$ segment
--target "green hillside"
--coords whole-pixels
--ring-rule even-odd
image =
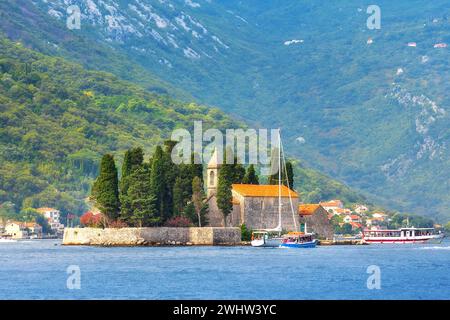
[[[0,37],[0,202],[11,201],[19,207],[55,206],[65,211],[81,212],[85,205],[84,200],[97,173],[100,156],[105,153],[113,153],[120,160],[125,150],[133,146],[143,146],[149,155],[156,144],[169,137],[172,130],[178,127],[191,128],[195,120],[203,120],[205,128],[211,125],[220,128],[235,127],[239,124],[216,109],[197,105],[182,103],[165,96],[151,93],[137,86],[120,80],[115,76],[103,72],[87,71],[78,65],[57,58],[46,56],[24,48],[20,45]]]
[[[265,127],[282,127],[286,138],[287,151],[292,155],[305,160],[306,164],[363,191],[370,199],[398,209],[438,217],[443,220],[449,217],[450,198],[449,107],[449,48],[434,48],[437,43],[450,43],[448,4],[446,0],[378,1],[382,14],[381,30],[369,30],[366,26],[368,1],[358,0],[321,3],[313,0],[243,1],[217,1],[197,0],[194,6],[180,0],[153,1],[147,0],[123,1],[116,0],[92,1],[90,7],[83,1],[75,0],[70,2],[79,5],[84,15],[82,30],[72,32],[128,58],[127,62],[139,67],[188,92],[204,103],[216,105],[231,114]],[[58,1],[38,1],[33,9],[47,15],[46,25],[50,35],[53,27],[64,24],[65,4]],[[19,31],[10,31],[9,35],[27,39],[27,29],[19,26]],[[123,73],[104,63],[103,67],[123,77]],[[140,77],[126,76],[139,83]],[[416,47],[406,46],[410,42],[416,42]],[[109,24],[112,18],[117,24]],[[71,50],[66,46],[68,57]],[[41,44],[46,38],[40,37]]]
[[[88,71],[76,64],[35,52],[4,38],[0,39],[0,203],[9,202],[16,204],[16,209],[23,207],[54,206],[61,209],[64,214],[71,212],[80,213],[86,208],[85,199],[90,191],[93,180],[98,173],[98,166],[102,154],[113,153],[120,164],[124,153],[130,147],[143,146],[147,160],[156,145],[169,137],[172,130],[179,127],[191,129],[195,120],[202,120],[205,127],[213,126],[220,129],[245,126],[214,108],[209,108],[192,103],[186,104],[165,96],[152,93],[105,72]],[[304,201],[316,201],[328,198],[341,197],[348,203],[364,201],[364,197],[345,186],[301,165],[296,165],[296,185]]]

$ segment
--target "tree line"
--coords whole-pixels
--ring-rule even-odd
[[[158,145],[149,160],[145,162],[143,149],[139,147],[132,148],[125,152],[120,179],[114,157],[110,154],[105,154],[102,158],[100,166],[100,172],[92,187],[91,197],[104,217],[106,227],[115,225],[140,227],[169,225],[174,226],[186,226],[190,225],[203,226],[208,224],[207,218],[208,208],[203,182],[203,165],[195,162],[196,154],[192,156],[190,164],[174,164],[171,159],[171,154],[176,141],[165,141],[163,146]],[[259,179],[254,165],[250,165],[246,168],[234,158],[234,164],[221,164],[218,175],[217,204],[225,219],[232,212],[232,184],[238,183],[249,184],[259,184]],[[292,165],[288,162],[286,167],[288,179],[283,180],[284,185],[292,186],[293,180]],[[269,177],[269,183],[278,184],[278,179],[274,177]]]

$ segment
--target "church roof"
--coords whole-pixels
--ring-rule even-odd
[[[234,191],[245,197],[278,197],[279,193],[279,185],[263,185],[241,184],[233,184],[232,187],[233,191]],[[281,187],[281,197],[289,197],[289,194],[293,198],[298,198],[298,194],[294,191],[283,185]]]
[[[322,205],[318,204],[302,204],[298,206],[298,211],[300,215],[313,215],[316,210]]]

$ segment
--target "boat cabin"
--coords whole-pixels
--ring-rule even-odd
[[[283,243],[300,243],[311,242],[314,240],[313,235],[314,234],[306,234],[302,232],[291,232],[289,233],[284,235],[283,238]]]
[[[363,234],[367,237],[399,237],[403,238],[408,237],[412,237],[429,236],[434,234],[434,229],[432,228],[400,228],[402,229],[394,230],[365,230]]]

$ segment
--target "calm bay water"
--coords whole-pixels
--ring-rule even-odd
[[[0,243],[0,299],[450,299],[450,241],[437,245],[384,245],[319,247],[315,249],[262,249],[247,247],[146,247],[120,248],[78,247],[62,247],[59,241],[47,240],[37,240],[12,243]],[[68,275],[66,271],[69,265],[78,265],[81,271],[81,290],[68,290],[66,284]],[[371,265],[378,265],[381,271],[381,290],[367,290],[367,267]]]

